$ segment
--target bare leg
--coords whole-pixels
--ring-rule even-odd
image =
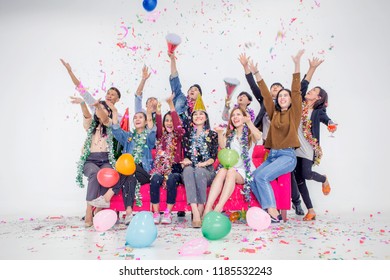
[[[159,204],[152,204],[152,208],[154,213],[159,213]]]
[[[244,180],[240,174],[233,168],[232,168],[227,171],[227,173],[226,178],[218,204],[216,205],[214,210],[218,212],[222,211],[225,204],[232,194],[234,190],[236,182],[238,184],[244,184]]]
[[[197,228],[201,227],[201,218],[198,207],[197,203],[192,203],[190,204],[191,208],[193,217],[192,222],[192,227]]]
[[[225,180],[228,170],[224,168],[221,168],[218,172],[215,178],[212,183],[205,208],[203,216],[204,217],[208,212],[212,211],[212,208],[215,202],[215,201],[221,192],[223,184]]]
[[[167,208],[169,212],[171,212],[174,205],[175,204],[167,204]]]
[[[108,189],[106,193],[103,195],[105,196],[103,196],[106,202],[110,202],[111,198],[116,194],[114,192],[111,187],[110,189]]]
[[[91,227],[93,224],[93,215],[92,211],[93,207],[87,203],[87,205],[85,217],[85,227]]]

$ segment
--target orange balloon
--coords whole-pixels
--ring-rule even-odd
[[[136,167],[133,156],[131,154],[125,153],[127,154],[122,154],[118,159],[115,166],[117,171],[122,174],[127,176],[130,175],[134,174]]]

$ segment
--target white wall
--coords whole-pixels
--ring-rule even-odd
[[[222,79],[226,77],[236,77],[242,82],[237,91],[249,90],[237,57],[244,51],[260,64],[261,71],[268,84],[277,81],[289,86],[293,65],[289,56],[301,48],[306,48],[306,53],[302,62],[302,73],[308,69],[307,59],[315,55],[325,59],[312,81],[312,85],[322,85],[330,95],[329,115],[340,123],[336,136],[332,140],[324,127],[322,132],[323,162],[315,170],[328,175],[332,186],[330,197],[323,197],[319,183],[309,182],[313,202],[318,212],[328,210],[334,213],[347,211],[366,212],[388,212],[390,192],[386,174],[390,154],[384,133],[388,126],[385,111],[390,100],[386,88],[390,46],[386,30],[390,21],[385,13],[390,5],[387,1],[311,1],[307,0],[281,1],[264,0],[258,1],[160,1],[155,11],[148,13],[142,8],[142,1],[78,1],[20,0],[10,1],[0,0],[0,79],[3,86],[1,112],[3,127],[0,140],[2,151],[0,186],[3,195],[0,205],[0,216],[32,217],[54,215],[82,215],[85,205],[85,189],[79,189],[75,183],[76,164],[85,135],[81,121],[82,117],[78,106],[70,104],[68,96],[76,94],[71,82],[59,59],[63,58],[71,63],[76,74],[92,91],[97,91],[97,97],[104,97],[102,71],[107,74],[105,86],[114,85],[121,90],[123,96],[118,109],[123,112],[126,107],[134,108],[133,95],[138,84],[143,63],[155,71],[145,87],[145,99],[149,96],[165,97],[170,93],[168,78],[170,69],[166,53],[165,35],[170,32],[178,33],[184,40],[177,50],[178,66],[184,90],[194,83],[201,84],[212,122],[219,123],[225,91]],[[118,42],[126,42],[129,47],[138,46],[137,51],[117,47]],[[124,30],[121,25],[129,27],[129,34],[122,40]],[[279,31],[286,33],[284,38],[276,37]],[[258,104],[251,104],[254,109],[258,110]]]

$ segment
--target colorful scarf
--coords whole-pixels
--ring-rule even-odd
[[[309,112],[309,108],[306,103],[307,102],[303,102],[302,115],[302,120],[301,118],[302,124],[303,134],[305,138],[312,147],[314,151],[314,165],[319,165],[323,154],[322,149],[319,144],[318,139],[314,138],[311,131],[312,121],[308,118]]]

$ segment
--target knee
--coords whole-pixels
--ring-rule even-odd
[[[204,168],[196,168],[195,171],[195,175],[197,178],[201,178],[205,176],[205,173]]]
[[[235,169],[234,168],[230,168],[232,169],[227,170],[226,179],[229,180],[235,180],[236,173],[237,173]]]
[[[150,186],[153,187],[160,187],[163,181],[163,177],[159,174],[155,174],[151,179],[151,181]]]
[[[99,172],[100,168],[96,166],[92,165],[87,165],[89,166],[85,166],[83,172],[84,170],[84,175],[88,177],[89,179],[93,177],[96,177],[98,172]]]

